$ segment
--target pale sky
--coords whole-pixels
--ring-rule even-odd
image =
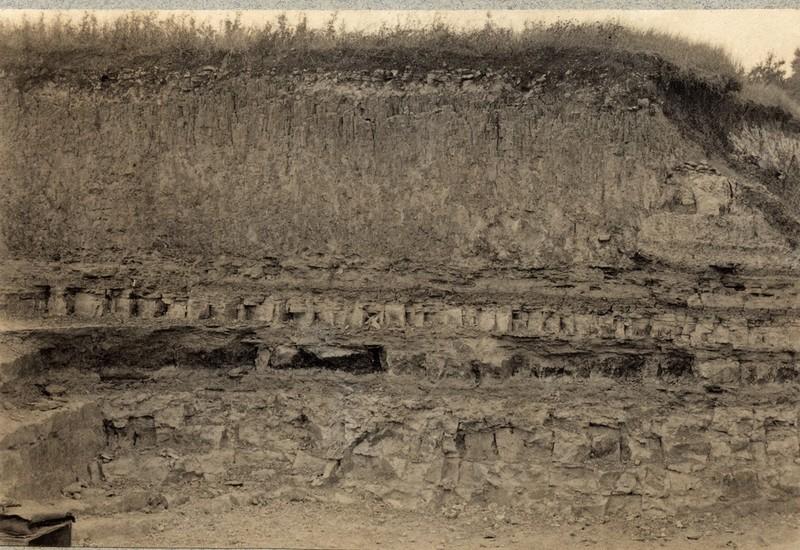
[[[695,41],[704,41],[723,46],[737,60],[748,68],[764,58],[771,51],[788,62],[792,59],[794,50],[800,47],[800,9],[790,10],[596,10],[590,11],[568,10],[491,10],[492,19],[497,26],[521,28],[526,21],[552,22],[565,19],[583,21],[616,19],[623,23],[640,28],[653,28],[678,34]],[[379,28],[383,23],[424,24],[436,17],[456,27],[481,27],[486,21],[487,10],[431,11],[394,11],[373,10],[369,11],[339,11],[336,21],[343,22],[348,29],[369,31]],[[305,14],[311,27],[321,27],[331,18],[332,11],[290,11],[254,10],[239,12],[243,23],[261,24],[276,18],[282,13],[286,14],[290,22],[296,22],[301,14]],[[193,11],[194,18],[214,23],[236,14],[228,11]],[[41,12],[34,10],[0,10],[0,18],[8,19],[23,16],[36,20]],[[115,10],[94,11],[99,19],[111,18],[126,12]],[[80,17],[84,10],[68,10],[57,12],[68,17]],[[165,16],[189,12],[175,11],[160,11],[158,15]],[[49,10],[48,16],[57,13]]]

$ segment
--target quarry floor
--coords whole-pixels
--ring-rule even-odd
[[[152,513],[130,513],[79,518],[73,529],[73,544],[81,546],[174,547],[244,547],[310,549],[359,549],[372,548],[467,549],[500,548],[515,549],[612,548],[626,550],[653,548],[795,549],[800,543],[800,515],[776,513],[739,517],[735,515],[705,515],[661,522],[637,518],[603,523],[593,523],[550,517],[529,517],[487,508],[467,509],[456,517],[390,509],[380,504],[365,503],[342,505],[325,503],[276,500],[264,506],[244,506],[222,511],[202,500],[194,500],[176,509]]]

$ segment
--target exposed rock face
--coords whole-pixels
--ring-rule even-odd
[[[4,320],[0,383],[11,404],[72,402],[87,384],[101,412],[84,419],[93,444],[68,459],[85,464],[78,478],[142,494],[142,506],[161,506],[164,487],[241,485],[259,496],[289,485],[328,496],[360,489],[401,507],[490,501],[592,514],[668,514],[733,502],[792,501],[800,489],[798,398],[800,331],[795,172],[784,157],[798,146],[797,128],[768,114],[743,116],[734,123],[704,120],[700,93],[681,99],[656,66],[617,74],[543,74],[520,77],[482,70],[230,75],[210,67],[156,85],[145,74],[86,88],[60,82],[21,92],[4,82],[0,179],[8,192],[0,204],[4,239],[0,312]],[[6,493],[60,490],[75,479],[37,480],[25,471],[13,435],[0,439]],[[759,140],[766,134],[779,145],[769,149]]]
[[[152,252],[182,260],[210,254],[298,260],[298,254],[329,264],[358,257],[360,262],[405,261],[417,266],[463,265],[463,269],[499,265],[530,269],[578,265],[630,265],[635,251],[651,251],[655,258],[696,267],[735,256],[740,267],[784,267],[796,261],[796,252],[763,212],[748,203],[746,190],[756,185],[742,174],[720,174],[705,160],[707,144],[693,142],[658,106],[677,110],[654,86],[651,73],[634,72],[586,81],[574,75],[553,77],[523,93],[503,74],[482,78],[480,86],[466,86],[454,77],[437,84],[364,81],[358,74],[271,75],[210,81],[188,94],[167,86],[152,91],[136,84],[93,90],[54,85],[31,91],[18,91],[5,82],[3,129],[5,138],[3,180],[10,193],[3,201],[5,242],[14,256],[109,259]],[[653,97],[652,108],[640,108],[635,99],[644,93]],[[744,137],[747,123],[729,131]],[[740,148],[756,147],[741,137]]]
[[[556,367],[534,371],[507,366],[505,370],[474,362],[467,373],[454,368],[412,377],[393,370],[358,374],[320,368],[314,362],[299,370],[256,370],[233,351],[242,340],[271,351],[275,365],[294,360],[300,352],[255,341],[251,334],[215,330],[121,333],[81,330],[39,335],[64,352],[63,364],[49,356],[48,372],[29,367],[17,392],[5,391],[12,399],[26,388],[70,369],[67,394],[75,399],[89,387],[102,415],[95,409],[54,430],[36,427],[46,437],[30,449],[39,462],[53,460],[64,480],[32,475],[15,461],[22,439],[28,445],[30,427],[21,428],[0,442],[14,481],[7,489],[11,495],[47,494],[46,488],[59,489],[75,476],[89,488],[106,487],[120,496],[113,506],[132,506],[125,495],[138,494],[145,509],[162,493],[177,494],[239,486],[254,500],[277,497],[291,487],[335,500],[360,491],[401,507],[494,502],[534,510],[593,516],[646,513],[660,516],[731,503],[791,502],[797,496],[798,416],[795,384],[744,385],[737,366],[720,360],[698,363],[696,377],[679,357],[567,357]],[[42,445],[62,446],[72,441],[66,478],[61,471],[65,464],[42,451]],[[101,358],[117,345],[127,345],[131,355],[113,350],[113,357],[130,366],[128,376]],[[199,363],[182,362],[199,340],[208,343],[206,359]],[[666,369],[641,378],[637,370],[653,360]],[[141,351],[160,348],[171,341],[174,358]],[[107,351],[90,349],[96,335],[106,344]],[[83,357],[85,364],[76,372],[72,357]],[[719,385],[709,392],[708,376]]]
[[[59,493],[61,489],[79,480],[87,481],[91,480],[90,465],[95,464],[98,453],[105,447],[105,439],[102,428],[103,417],[97,403],[88,403],[84,401],[67,404],[53,404],[38,411],[28,413],[23,421],[15,420],[23,415],[4,415],[0,435],[0,468],[3,472],[0,478],[0,494],[28,499],[45,498]]]

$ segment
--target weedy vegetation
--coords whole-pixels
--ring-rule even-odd
[[[320,62],[327,68],[354,68],[366,59],[411,65],[422,69],[439,66],[448,59],[510,65],[524,65],[527,57],[545,52],[588,51],[653,55],[700,78],[733,84],[724,87],[737,91],[740,99],[781,109],[800,118],[800,103],[775,82],[747,73],[722,47],[695,42],[665,32],[628,28],[616,22],[578,23],[566,21],[548,25],[529,21],[521,32],[495,26],[488,14],[486,23],[481,29],[459,30],[437,20],[426,26],[385,26],[371,33],[348,30],[333,16],[324,28],[310,28],[304,18],[294,25],[284,16],[261,26],[247,26],[237,17],[227,19],[217,26],[199,22],[191,16],[160,17],[153,12],[132,12],[102,23],[90,12],[77,20],[59,16],[34,20],[0,21],[0,67],[7,71],[25,72],[42,78],[59,71],[80,70],[158,63],[162,65],[191,67],[225,60],[234,67],[256,68],[290,62],[295,69],[304,69]]]
[[[285,16],[259,27],[242,25],[240,18],[227,19],[217,27],[197,21],[190,16],[159,18],[156,13],[133,12],[101,24],[93,14],[87,12],[80,21],[59,17],[34,21],[0,22],[0,47],[5,65],[23,62],[46,63],[47,57],[62,60],[69,58],[82,63],[105,61],[125,62],[135,59],[173,57],[203,61],[219,58],[220,54],[232,54],[254,63],[289,52],[306,51],[348,53],[355,55],[358,51],[395,50],[415,53],[416,61],[423,64],[442,53],[461,57],[517,59],[534,50],[553,49],[583,49],[654,54],[680,67],[708,75],[737,76],[743,71],[722,48],[694,42],[664,32],[635,30],[614,22],[585,24],[565,21],[549,25],[528,21],[523,30],[517,32],[494,25],[489,17],[482,29],[458,30],[439,20],[423,27],[385,26],[373,33],[349,31],[333,17],[323,29],[310,28],[304,18],[292,26]]]

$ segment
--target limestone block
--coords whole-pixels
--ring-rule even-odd
[[[728,498],[751,498],[760,492],[761,483],[757,472],[749,469],[741,469],[724,473],[722,477],[722,483],[723,493]]]
[[[555,433],[553,430],[542,428],[537,428],[534,432],[526,437],[526,454],[529,460],[539,463],[550,462],[552,458],[552,451],[554,447]]]
[[[544,334],[545,330],[545,323],[547,314],[544,310],[539,310],[528,312],[527,330],[529,334],[539,336]]]
[[[221,450],[213,450],[197,456],[199,464],[199,472],[197,470],[197,464],[192,462],[193,473],[200,473],[205,478],[211,481],[224,479],[228,471],[235,462],[235,452],[231,449],[223,449]]]
[[[239,444],[250,447],[259,448],[265,443],[264,439],[268,434],[265,428],[253,423],[244,423],[239,426],[238,433],[238,440]]]
[[[642,494],[650,497],[661,498],[667,495],[669,491],[667,476],[667,471],[662,468],[654,466],[647,466],[639,470],[639,478]]]
[[[233,300],[231,301],[222,301],[215,305],[212,305],[213,311],[220,312],[221,317],[228,320],[235,320],[238,318],[238,314],[241,303],[239,300]]]
[[[559,492],[563,492],[564,490],[577,492],[590,495],[599,493],[599,475],[596,470],[575,465],[575,466],[560,465],[554,468],[551,473],[549,482],[551,486],[556,488]]]
[[[220,448],[225,438],[226,430],[225,426],[221,425],[192,425],[184,428],[184,433],[194,441],[198,441],[213,448]]]
[[[332,327],[337,325],[337,308],[335,304],[325,303],[327,304],[318,304],[316,307],[316,318],[318,322]]]
[[[167,309],[165,317],[172,319],[185,319],[188,315],[188,305],[186,301],[174,301],[169,303]]]
[[[552,336],[558,336],[561,332],[561,317],[558,313],[550,312],[545,312],[545,315],[543,323],[543,331],[545,335]]]
[[[630,459],[635,465],[646,464],[663,464],[663,455],[660,442],[654,437],[640,437],[629,437],[626,439],[627,447],[630,453]]]
[[[71,296],[68,298],[64,290],[53,290],[48,299],[47,309],[50,316],[65,316],[70,314],[71,304],[67,301],[71,302]]]
[[[791,464],[786,464],[780,467],[771,481],[772,485],[789,495],[796,498],[800,496],[800,465],[796,462]]]
[[[384,306],[385,319],[387,327],[405,327],[406,309],[404,304],[388,304]]]
[[[699,477],[685,473],[677,472],[668,470],[666,473],[666,484],[669,489],[669,492],[674,495],[684,495],[701,487],[703,482]]]
[[[753,430],[754,424],[754,415],[752,409],[744,407],[725,407],[719,406],[714,409],[712,421],[709,428],[716,431],[723,432],[732,436],[738,436],[749,437]]]
[[[631,494],[638,491],[639,487],[638,477],[632,472],[622,472],[620,476],[617,479],[614,485],[613,492],[619,494]]]
[[[105,295],[86,292],[77,292],[74,296],[74,314],[79,317],[86,318],[95,318],[100,317],[104,314],[106,301]]]
[[[303,327],[308,327],[312,325],[315,317],[313,305],[302,299],[296,298],[291,298],[286,303],[286,313],[291,321],[298,326]]]
[[[364,324],[367,328],[374,330],[381,330],[385,325],[385,313],[383,305],[379,304],[371,304],[364,308],[365,313]]]
[[[620,431],[612,428],[596,426],[589,429],[589,437],[591,441],[591,457],[595,459],[600,458],[619,462],[620,456]]]
[[[478,326],[480,330],[489,332],[494,330],[496,325],[496,312],[492,309],[481,309],[478,318]]]
[[[132,316],[133,310],[136,302],[136,298],[131,291],[124,291],[112,299],[111,310],[113,314],[118,317],[125,318]]]
[[[478,326],[478,320],[479,312],[477,308],[473,307],[463,307],[463,326],[470,328],[474,328]]]
[[[691,178],[690,183],[693,194],[697,215],[702,216],[718,216],[728,212],[733,198],[732,185],[727,178],[721,176],[707,175],[699,175]]]
[[[464,434],[463,445],[464,443],[464,456],[465,460],[478,461],[490,461],[496,459],[497,455],[497,450],[494,439],[494,433],[491,431],[480,431],[478,432],[468,432]]]
[[[511,328],[514,333],[527,333],[528,329],[528,319],[529,315],[528,312],[516,310],[512,312],[512,324]]]
[[[476,498],[484,492],[488,486],[487,473],[488,475],[488,465],[467,461],[462,461],[459,467],[458,477],[455,489],[456,494],[468,502]]]
[[[583,464],[591,457],[591,441],[585,432],[573,432],[559,429],[554,431],[555,435],[555,441],[553,451],[553,461],[568,464]]]
[[[711,451],[711,444],[705,437],[699,435],[695,438],[682,441],[664,441],[664,447],[665,461],[668,469],[672,471],[686,473],[696,472],[705,468]]]
[[[359,328],[363,326],[366,318],[366,314],[362,305],[357,304],[353,306],[353,308],[350,317],[350,326],[354,328]]]
[[[703,361],[698,361],[695,367],[697,375],[703,379],[716,384],[730,384],[739,383],[741,379],[741,365],[737,360],[721,358]]]
[[[271,349],[267,347],[263,346],[259,346],[257,354],[255,363],[257,372],[263,372],[268,369],[271,357]]]
[[[104,474],[107,480],[112,483],[118,482],[135,476],[138,466],[135,462],[133,456],[125,456],[113,460],[103,465]]]
[[[184,421],[185,413],[183,405],[178,404],[160,410],[155,413],[154,417],[157,429],[163,427],[175,429],[181,429],[184,425]]]
[[[524,458],[526,454],[524,432],[510,428],[501,428],[495,431],[495,443],[500,460],[511,463],[516,462]]]
[[[304,451],[298,451],[294,459],[292,466],[294,473],[298,474],[316,476],[323,476],[329,461],[314,456]]]
[[[500,333],[503,334],[511,332],[512,324],[512,308],[509,306],[505,306],[498,309],[496,316],[496,325],[495,330]]]
[[[189,298],[187,305],[187,318],[195,320],[202,320],[209,319],[212,315],[212,306],[206,299],[198,298]]]
[[[800,458],[800,439],[797,431],[794,427],[786,426],[782,426],[775,428],[768,428],[766,437],[767,441],[766,451],[768,456],[774,457],[778,456],[788,458]]]
[[[274,320],[276,309],[276,303],[270,300],[265,300],[264,302],[255,306],[253,310],[253,320],[260,321],[270,322]]]
[[[460,307],[454,307],[452,308],[448,308],[440,312],[439,315],[441,322],[444,326],[456,328],[462,326],[463,322],[463,313]]]

